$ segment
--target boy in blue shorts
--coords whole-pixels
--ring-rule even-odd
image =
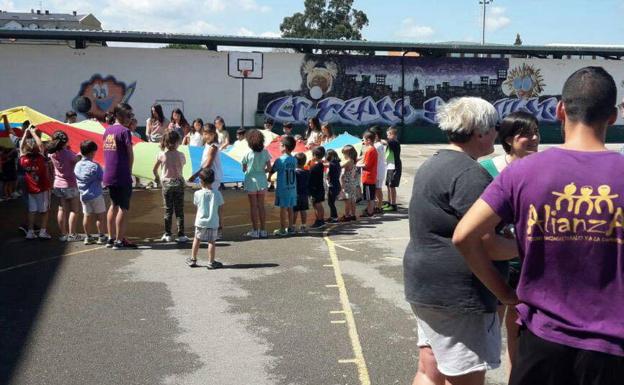
[[[296,144],[293,136],[284,136],[280,139],[282,156],[275,160],[270,174],[269,179],[273,173],[277,173],[277,180],[275,192],[275,205],[280,208],[280,228],[274,231],[274,235],[279,236],[286,236],[296,233],[293,225],[294,213],[293,209],[297,202],[296,176],[295,172],[297,164],[297,160],[291,154]],[[286,227],[286,220],[288,225]]]

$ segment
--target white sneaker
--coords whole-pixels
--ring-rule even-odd
[[[63,235],[59,236],[58,240],[61,242],[67,242],[68,240],[68,236],[66,235]]]
[[[170,235],[164,234],[161,238],[160,240],[166,242],[173,242],[174,238]]]
[[[34,232],[33,230],[28,230],[26,234],[25,238],[30,240],[32,239],[36,239],[37,237]]]
[[[41,229],[39,232],[38,237],[42,239],[51,239],[52,237],[47,233],[46,229]]]
[[[20,197],[21,195],[21,193],[17,191],[16,191],[12,193],[12,198],[15,199]]]
[[[80,234],[71,234],[67,236],[67,242],[69,242],[80,241],[84,239],[82,235]]]
[[[189,238],[184,235],[177,237],[177,242],[180,243],[187,243],[189,240]]]
[[[245,236],[256,239],[259,238],[259,234],[258,230],[251,230],[243,235],[245,235]]]
[[[264,239],[268,238],[268,234],[267,231],[263,230],[260,230],[259,233],[259,238]]]

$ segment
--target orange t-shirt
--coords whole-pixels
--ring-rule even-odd
[[[361,179],[363,184],[375,185],[377,177],[377,167],[378,157],[377,150],[373,146],[369,146],[364,155],[364,167],[362,168]]]

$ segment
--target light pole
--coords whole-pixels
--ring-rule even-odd
[[[483,5],[483,14],[482,33],[482,45],[485,45],[485,37],[486,17],[486,6],[492,3],[495,0],[482,0],[478,3]]]

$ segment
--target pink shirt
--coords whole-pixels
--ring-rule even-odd
[[[77,181],[74,172],[74,167],[76,163],[76,154],[66,147],[50,155],[50,157],[54,165],[55,175],[53,187],[56,188],[64,188],[77,187]]]
[[[163,151],[158,154],[157,160],[161,162],[161,180],[176,179],[183,178],[183,168],[186,162],[186,158],[182,152],[175,150],[171,151],[167,150],[168,151]]]

